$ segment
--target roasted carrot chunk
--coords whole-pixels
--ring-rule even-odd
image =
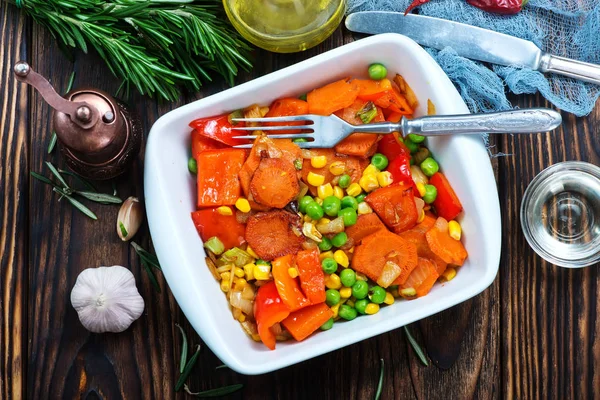
[[[435,264],[428,259],[419,257],[416,268],[412,271],[408,278],[402,285],[402,289],[415,288],[417,297],[421,297],[425,295],[430,291],[440,274],[437,271]]]
[[[312,305],[297,311],[291,313],[287,318],[282,321],[282,324],[297,341],[301,341],[309,336],[324,324],[331,318],[333,317],[333,313],[329,307],[326,304],[322,303],[320,304]]]
[[[414,227],[399,234],[400,237],[414,244],[417,248],[418,256],[424,258],[428,259],[436,265],[436,270],[440,276],[445,270],[448,264],[438,256],[432,252],[425,236],[426,232],[434,226],[436,219],[433,215],[426,214],[423,221]]]
[[[298,270],[301,286],[304,293],[309,300],[311,304],[316,304],[324,302],[326,298],[325,289],[325,282],[324,274],[319,257],[319,252],[316,248],[312,250],[304,250],[297,253],[296,258],[296,266]]]
[[[289,307],[290,311],[295,311],[300,309],[309,305],[310,303],[301,290],[299,282],[297,278],[292,278],[288,271],[290,268],[294,267],[294,256],[289,254],[275,259],[272,264],[272,270],[273,278],[276,284],[277,290],[284,303]]]
[[[246,158],[246,151],[241,149],[222,149],[218,150],[208,150],[200,153],[197,159],[198,167],[197,180],[198,202],[198,208],[227,205],[233,205],[240,196],[241,192],[241,188],[238,175]]]
[[[347,80],[349,79],[342,79],[319,88],[312,91],[307,94],[307,100],[310,114],[315,114],[328,116],[329,115],[352,104],[358,95],[359,90],[358,86]]]
[[[275,208],[283,208],[298,195],[300,189],[294,165],[287,160],[282,158],[265,158],[260,163],[259,167],[255,172],[251,180],[250,191],[254,200],[258,203],[267,206]]]
[[[218,237],[226,249],[228,249],[242,245],[245,241],[245,225],[238,222],[235,215],[228,216],[219,214],[215,208],[210,208],[192,212],[192,219],[202,240],[206,241],[214,236]]]
[[[270,261],[276,258],[289,254],[294,254],[300,250],[303,242],[304,238],[301,232],[301,222],[299,216],[282,210],[273,210],[275,211],[262,212],[255,214],[248,219],[246,230],[246,240],[251,247],[260,258]]]
[[[409,115],[413,114],[414,110],[410,106],[406,98],[397,91],[399,90],[392,88],[383,95],[374,100],[374,104],[382,108],[388,108],[392,111],[404,115]]]
[[[355,79],[351,82],[357,85],[359,89],[358,98],[362,100],[368,101],[372,101],[383,95],[386,91],[391,89],[392,85],[390,80],[388,78],[377,81],[369,79]]]
[[[382,222],[375,212],[369,214],[359,215],[356,224],[349,227],[347,227],[345,231],[349,239],[351,239],[355,245],[360,243],[362,239],[368,236],[381,230],[387,230],[386,226]]]
[[[467,256],[467,253],[461,241],[453,239],[448,232],[448,222],[440,216],[436,221],[435,225],[426,233],[426,238],[432,252],[436,254],[447,263],[455,265],[462,266]]]
[[[295,98],[284,98],[274,101],[271,105],[268,112],[264,117],[270,117],[291,116],[308,114],[308,102]],[[300,122],[280,123],[282,122],[272,123],[268,123],[269,126],[284,126],[303,125],[305,122],[299,121]],[[298,133],[302,131],[294,128],[289,130],[274,130],[269,132],[274,134],[279,133]]]
[[[412,191],[412,187],[408,187],[400,184],[378,189],[368,195],[365,200],[375,211],[385,224],[396,233],[412,228],[418,219],[418,214]]]
[[[191,140],[192,158],[197,159],[199,154],[206,150],[212,150],[224,148],[226,145],[217,141],[202,135],[198,130],[194,129],[191,134]]]
[[[261,158],[260,151],[258,146],[253,146],[239,173],[239,178],[240,184],[245,196],[248,196],[250,193],[250,183],[252,179],[254,173],[258,168],[260,164]]]
[[[394,283],[404,283],[417,264],[417,248],[411,243],[406,241],[397,235],[385,230],[381,230],[364,238],[361,244],[355,248],[352,260],[352,268],[356,271],[363,273],[374,281],[378,280],[387,261],[393,262],[402,268],[402,272]]]
[[[335,146],[335,151],[340,154],[362,157],[370,157],[376,150],[376,146],[379,136],[375,134],[355,133],[343,140]],[[348,122],[354,125],[360,125],[364,122],[358,117],[358,113],[364,108],[367,102],[363,100],[357,100],[349,106],[337,112],[336,115]],[[383,122],[385,118],[380,108],[377,108],[377,114],[371,122]]]

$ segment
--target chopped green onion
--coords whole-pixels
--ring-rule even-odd
[[[365,104],[365,106],[355,115],[360,118],[363,123],[366,124],[370,123],[375,117],[377,114],[377,109],[373,102],[370,101]]]
[[[244,114],[243,110],[239,109],[241,110],[236,110],[229,114],[228,117],[228,122],[233,125],[236,125],[240,122],[238,121],[233,121],[233,119],[242,118],[244,118]]]
[[[127,237],[128,236],[128,232],[125,227],[123,223],[120,220],[119,222],[119,226],[121,233],[123,237]]]
[[[294,161],[294,165],[297,171],[298,170],[302,170],[303,166],[303,162],[302,159],[295,159]]]
[[[220,240],[218,237],[215,236],[210,238],[204,243],[204,247],[205,247],[209,250],[216,255],[220,255],[225,250],[224,245]]]

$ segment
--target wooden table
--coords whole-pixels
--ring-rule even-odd
[[[49,187],[29,177],[30,170],[46,173],[44,161],[65,166],[58,152],[48,155],[46,151],[51,131],[51,112],[40,96],[12,78],[12,65],[24,58],[58,88],[64,89],[71,71],[76,70],[76,85],[94,86],[114,93],[119,83],[95,57],[76,53],[71,63],[44,29],[18,14],[16,9],[0,1],[0,164],[0,327],[0,398],[170,399],[187,397],[174,391],[182,339],[174,323],[182,324],[192,343],[201,343],[178,307],[161,275],[162,293],[156,294],[131,247],[121,242],[114,231],[118,207],[90,205],[100,218],[95,223],[57,198]],[[490,288],[471,300],[411,326],[416,337],[426,348],[431,365],[424,367],[407,344],[403,331],[399,329],[271,374],[248,378],[226,369],[214,370],[221,362],[205,347],[189,382],[192,389],[201,390],[241,382],[246,388],[230,398],[288,398],[373,399],[376,390],[381,357],[385,360],[383,399],[434,398],[600,398],[600,275],[597,265],[579,270],[560,269],[543,261],[526,245],[517,216],[523,193],[530,180],[545,167],[562,160],[582,160],[600,164],[598,138],[600,106],[589,116],[581,119],[565,113],[563,127],[553,134],[497,137],[494,151],[513,155],[494,159],[503,219],[503,249],[498,276]],[[90,334],[80,323],[68,297],[78,275],[84,268],[118,264],[131,268],[147,305],[144,314],[128,331],[118,334]],[[353,40],[349,33],[340,29],[322,45],[301,54],[283,55],[257,52],[254,71],[239,78],[242,83]],[[160,115],[198,97],[186,95],[178,104],[160,104],[148,98],[132,97],[132,103],[142,117],[146,133]],[[132,169],[116,181],[120,197],[143,196],[142,174],[143,152]],[[512,98],[519,107],[549,105],[540,96]],[[146,225],[135,239],[147,249],[151,245]],[[198,98],[224,89],[223,83],[209,85]]]

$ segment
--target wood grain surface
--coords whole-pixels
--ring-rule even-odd
[[[182,399],[190,396],[174,391],[182,339],[174,323],[182,324],[192,345],[201,343],[178,307],[159,272],[161,293],[155,292],[131,247],[121,242],[113,230],[118,207],[87,204],[100,218],[94,222],[59,200],[48,186],[29,178],[29,170],[48,174],[43,161],[65,167],[58,150],[48,156],[46,151],[51,131],[51,112],[39,95],[12,79],[12,65],[19,59],[26,59],[59,90],[64,90],[71,71],[76,71],[75,86],[94,86],[113,93],[119,85],[95,55],[74,54],[71,62],[44,29],[21,17],[15,8],[0,1],[0,111],[0,219],[2,223],[0,242],[0,399]],[[580,270],[561,269],[542,261],[527,245],[519,227],[518,212],[523,193],[530,180],[545,167],[562,160],[582,160],[600,164],[598,138],[600,106],[590,116],[579,119],[564,113],[564,126],[554,134],[495,138],[495,149],[512,155],[494,160],[503,217],[503,251],[498,278],[480,296],[410,326],[417,340],[426,347],[431,366],[422,366],[399,329],[271,374],[249,377],[216,367],[222,363],[205,346],[188,382],[192,390],[203,390],[240,382],[246,387],[229,399],[374,399],[382,358],[385,363],[382,399],[547,398],[600,399],[600,314],[598,265]],[[78,275],[84,268],[119,264],[131,268],[147,309],[128,331],[118,334],[91,334],[82,327],[68,297]],[[324,43],[301,54],[279,55],[256,51],[254,70],[237,80],[243,82],[284,67],[353,40],[352,34],[340,29]],[[180,103],[164,104],[135,95],[129,100],[144,122],[145,133],[157,118],[177,106],[224,89],[223,82],[215,82],[196,95],[183,95]],[[114,182],[122,199],[132,195],[143,198],[142,171],[144,150],[133,168]],[[548,106],[539,97],[513,97],[515,106]],[[147,226],[143,226],[135,240],[147,249],[150,245]],[[110,182],[97,186],[109,192]]]

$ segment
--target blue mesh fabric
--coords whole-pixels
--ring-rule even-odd
[[[420,14],[452,20],[494,30],[532,41],[543,50],[552,54],[589,62],[600,64],[600,2],[596,0],[531,0],[521,12],[511,17],[488,13],[470,5],[464,0],[432,0],[418,9]],[[600,86],[582,82],[552,74],[545,75],[533,70],[482,64],[460,57],[450,47],[440,51],[428,49],[459,90],[466,103],[473,112],[500,110],[512,107],[506,97],[506,88],[515,94],[534,93],[538,92],[557,107],[578,116],[586,115],[591,112],[600,93]],[[348,12],[379,10],[403,12],[412,0],[348,0]]]

